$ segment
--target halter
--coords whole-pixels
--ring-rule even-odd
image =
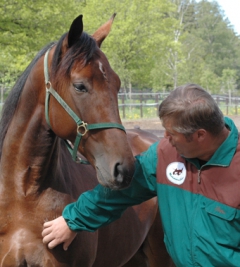
[[[50,49],[46,52],[44,59],[44,73],[46,89],[45,108],[45,117],[48,124],[51,128],[49,116],[49,103],[50,95],[52,95],[58,102],[63,107],[76,123],[77,125],[75,143],[74,141],[74,145],[73,149],[72,147],[67,140],[64,140],[71,155],[73,160],[78,163],[87,164],[89,164],[89,162],[84,160],[77,156],[77,151],[82,137],[90,130],[102,129],[111,128],[117,128],[121,130],[125,131],[125,129],[122,124],[115,123],[105,122],[107,123],[102,123],[88,124],[81,120],[67,104],[61,97],[52,87],[50,80],[49,82],[48,61],[48,56]]]

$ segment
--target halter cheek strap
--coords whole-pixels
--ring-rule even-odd
[[[82,159],[77,156],[77,153],[80,142],[82,137],[90,130],[102,129],[111,128],[117,128],[121,130],[125,131],[125,129],[122,124],[108,122],[104,123],[88,124],[81,120],[68,105],[61,97],[52,87],[51,83],[49,79],[48,64],[48,56],[50,49],[46,52],[44,59],[44,72],[46,89],[45,108],[45,117],[47,122],[50,127],[51,128],[49,116],[49,103],[50,95],[52,95],[58,102],[63,107],[76,123],[77,124],[76,135],[76,136],[73,148],[72,147],[67,140],[64,140],[71,155],[73,160],[79,163],[85,164],[89,164],[89,162]]]

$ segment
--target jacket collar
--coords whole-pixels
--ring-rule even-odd
[[[209,165],[221,166],[225,167],[229,166],[236,151],[238,142],[239,135],[238,134],[238,130],[234,123],[230,118],[226,117],[223,119],[225,120],[225,124],[228,129],[230,129],[230,132],[227,138],[215,152],[211,158],[204,166]],[[198,159],[185,159],[197,166],[200,167]]]

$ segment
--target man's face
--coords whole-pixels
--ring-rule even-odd
[[[178,153],[186,158],[197,158],[200,153],[199,148],[199,144],[197,136],[197,132],[193,133],[192,137],[187,139],[182,133],[179,133],[174,130],[173,129],[173,125],[171,120],[167,120],[166,122],[163,122],[163,127],[165,128],[165,132],[164,137],[167,138],[172,146],[175,147]]]

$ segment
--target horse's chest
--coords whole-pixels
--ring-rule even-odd
[[[44,196],[36,201],[29,201],[18,198],[14,199],[13,195],[8,197],[0,196],[0,211],[1,209],[0,218],[0,267],[20,267],[27,266],[31,267],[35,266],[42,267],[70,267],[75,266],[73,263],[69,264],[71,257],[68,255],[70,251],[66,253],[62,250],[62,245],[52,251],[47,249],[46,245],[43,244],[41,234],[44,221],[53,219],[61,215],[62,209],[69,199],[60,196],[61,202],[57,202],[57,197],[49,192]]]
[[[0,250],[0,267],[10,267],[33,266],[50,266],[48,267],[54,266],[55,263],[50,254],[46,250],[45,246],[42,244],[41,239],[37,238],[33,232],[26,228],[19,229],[11,229],[8,234],[1,237]]]
[[[42,242],[42,238],[39,234],[40,230],[27,229],[27,227],[22,227],[17,229],[11,229],[8,233],[1,237],[0,242],[0,267],[21,267],[25,266],[32,267],[75,267],[84,266],[88,267],[92,266],[95,257],[96,251],[96,237],[94,233],[91,239],[91,242],[89,242],[89,237],[87,241],[83,235],[83,239],[85,246],[75,246],[74,250],[72,246],[68,251],[64,252],[61,244],[53,250],[48,250],[46,246]],[[88,251],[84,251],[84,250],[88,248]]]

